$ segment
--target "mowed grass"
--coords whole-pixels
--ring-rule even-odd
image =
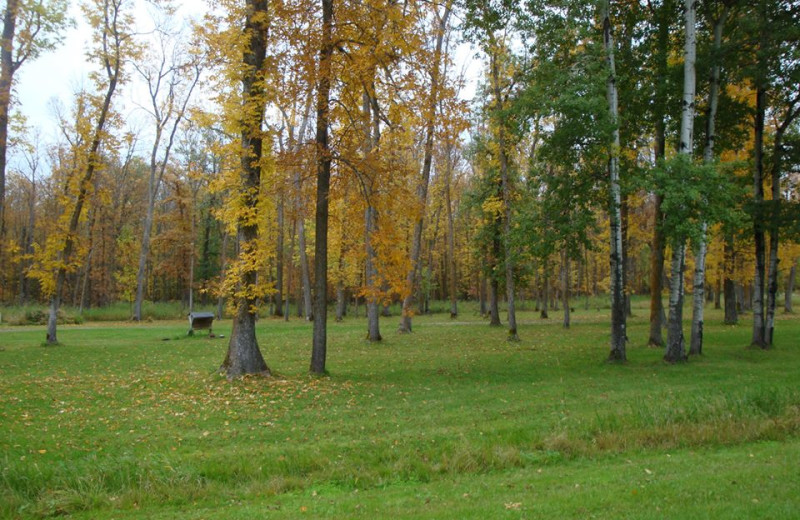
[[[722,314],[707,307],[705,354],[682,365],[664,365],[661,351],[645,347],[648,332],[646,302],[640,300],[629,323],[629,363],[622,365],[605,363],[609,339],[608,310],[577,306],[571,330],[562,329],[558,311],[543,321],[532,310],[520,314],[520,343],[507,343],[504,329],[491,328],[466,305],[456,321],[443,314],[415,317],[413,335],[397,335],[398,316],[382,320],[383,343],[366,342],[364,319],[350,317],[343,323],[329,322],[328,378],[308,377],[311,325],[302,321],[260,320],[258,340],[275,377],[228,381],[217,374],[228,338],[185,337],[186,322],[84,324],[60,327],[58,347],[42,347],[43,327],[0,328],[0,518],[34,518],[69,515],[79,518],[637,518],[799,518],[800,505],[800,317],[780,315],[774,350],[749,350],[750,315],[734,327],[722,325]],[[231,322],[223,320],[214,331],[228,336]]]

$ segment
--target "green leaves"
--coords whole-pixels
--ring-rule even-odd
[[[662,196],[662,211],[665,217],[661,223],[662,230],[671,244],[678,245],[688,240],[695,242],[699,239],[703,222],[711,224],[729,221],[737,217],[737,203],[743,191],[731,181],[730,177],[721,173],[716,164],[697,164],[684,154],[679,154],[672,158],[661,162],[651,171],[651,175],[645,182],[649,190]]]

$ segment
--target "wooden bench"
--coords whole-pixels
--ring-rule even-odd
[[[202,330],[209,329],[209,336],[213,336],[212,326],[215,316],[213,312],[191,312],[188,316],[190,327],[187,335],[192,336],[195,330]]]

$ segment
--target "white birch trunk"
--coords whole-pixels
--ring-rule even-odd
[[[602,6],[603,32],[604,44],[608,69],[607,88],[607,96],[610,116],[614,124],[613,137],[608,166],[611,197],[609,210],[611,247],[610,252],[611,286],[611,347],[609,355],[609,361],[626,361],[626,318],[624,305],[625,301],[623,273],[621,212],[621,190],[619,174],[619,161],[620,137],[618,119],[618,96],[616,78],[614,44],[609,12],[609,0],[605,0]]]
[[[684,5],[685,38],[684,55],[684,77],[681,113],[681,119],[679,153],[691,156],[693,148],[693,137],[695,106],[696,78],[696,0],[685,0]],[[683,300],[683,284],[685,260],[685,244],[682,239],[680,244],[676,245],[673,250],[672,269],[672,277],[670,285],[670,298],[668,322],[668,335],[664,359],[669,362],[680,362],[686,360],[684,335],[682,330]]]
[[[695,252],[695,268],[693,284],[693,309],[690,344],[690,355],[702,354],[703,340],[705,269],[707,247],[707,222],[703,222],[700,239]],[[714,158],[715,125],[719,96],[720,68],[719,61],[715,61],[712,66],[710,78],[709,106],[706,125],[706,140],[703,159],[706,164],[712,163]],[[715,55],[720,51],[722,40],[722,32],[729,8],[726,6],[714,25],[714,37],[713,50]]]

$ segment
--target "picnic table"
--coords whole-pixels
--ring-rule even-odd
[[[209,329],[209,336],[213,336],[212,326],[215,315],[213,312],[191,312],[188,316],[190,327],[187,335],[192,336],[195,330],[202,330]]]

